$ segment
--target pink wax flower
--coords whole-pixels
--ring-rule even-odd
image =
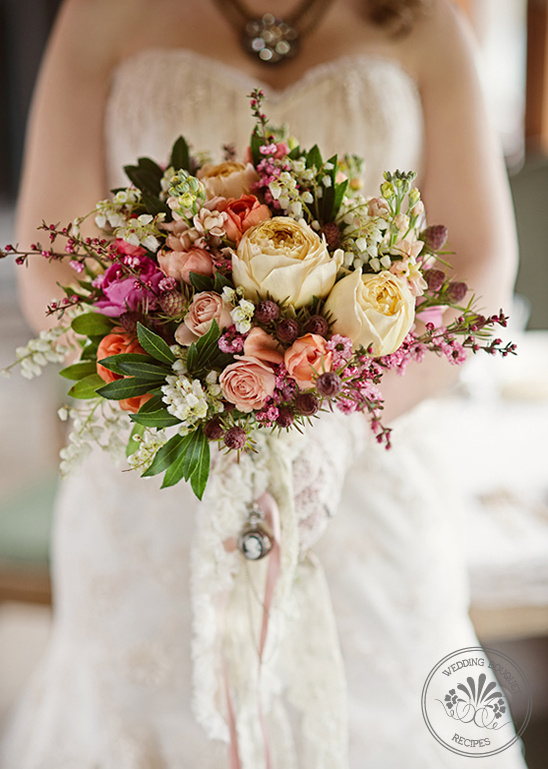
[[[145,308],[149,310],[156,308],[159,282],[165,277],[153,260],[146,256],[138,255],[132,255],[125,258],[130,258],[131,268],[115,262],[104,273],[101,287],[104,297],[93,304],[97,311],[110,317],[116,317],[128,311],[139,311]]]

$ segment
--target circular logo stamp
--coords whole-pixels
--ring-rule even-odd
[[[527,726],[531,714],[532,702],[529,685],[520,667],[508,656],[495,650],[478,646],[461,649],[446,656],[432,669],[425,682],[422,694],[422,710],[425,723],[436,740],[449,750],[462,756],[479,757],[497,754],[508,748],[517,741]]]

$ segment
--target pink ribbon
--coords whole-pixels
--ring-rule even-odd
[[[280,544],[281,530],[279,510],[276,501],[269,492],[264,492],[257,501],[258,507],[263,511],[266,523],[272,534],[273,539],[271,551],[268,556],[269,560],[265,588],[263,607],[263,615],[258,653],[259,659],[259,671],[258,678],[259,684],[258,699],[259,720],[263,736],[265,752],[266,769],[272,769],[270,743],[262,709],[262,705],[260,697],[260,685],[263,656],[267,638],[271,607],[275,589],[281,570],[281,555]],[[227,703],[228,720],[230,739],[229,753],[230,769],[242,769],[241,761],[239,752],[238,739],[234,709],[230,688],[228,669],[223,655],[223,671]],[[232,550],[234,546],[232,540],[225,543],[226,548]]]

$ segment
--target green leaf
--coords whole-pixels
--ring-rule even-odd
[[[103,397],[112,400],[119,400],[134,397],[148,393],[152,389],[157,388],[158,380],[147,380],[132,378],[122,378],[109,383],[99,388],[96,392]]]
[[[338,214],[345,194],[348,186],[348,178],[342,182],[335,185],[335,191],[332,211],[331,214],[331,220],[334,220]]]
[[[171,369],[167,369],[154,363],[150,363],[146,361],[118,361],[118,367],[124,375],[134,376],[140,379],[155,380],[163,382],[167,376],[171,373]],[[144,358],[146,356],[140,356]]]
[[[129,165],[124,167],[124,171],[132,183],[143,192],[151,193],[153,195],[158,196],[161,191],[161,180],[163,176],[163,171],[151,158],[142,157],[138,159],[136,167]]]
[[[197,292],[208,291],[212,290],[214,285],[213,279],[209,276],[205,276],[194,272],[190,272],[189,275],[191,283]]]
[[[169,165],[173,167],[175,171],[182,169],[190,172],[190,160],[189,147],[184,137],[179,136],[173,146]]]
[[[182,445],[180,445],[178,454],[175,460],[167,469],[162,483],[161,488],[166,488],[174,485],[184,478],[184,465],[189,446],[191,445],[194,436],[194,432],[184,437]]]
[[[99,388],[104,384],[104,380],[96,373],[94,373],[85,377],[72,386],[68,391],[68,395],[74,398],[85,400],[97,397]]]
[[[153,358],[162,362],[170,365],[175,361],[175,357],[166,342],[159,336],[138,322],[137,327],[138,338],[141,345]]]
[[[77,381],[93,374],[97,373],[96,365],[95,361],[88,360],[84,360],[68,366],[63,369],[59,372],[60,375],[70,380],[75,380]]]
[[[149,477],[160,473],[167,469],[177,458],[180,453],[180,448],[183,443],[189,436],[181,436],[177,434],[174,436],[158,450],[150,466],[142,475],[142,477]]]
[[[146,401],[141,407],[137,413],[141,415],[146,413],[150,413],[156,411],[165,407],[163,400],[161,395],[155,395]]]
[[[221,294],[224,287],[227,286],[233,288],[233,285],[231,281],[221,273],[215,270],[215,276],[213,290],[218,293]]]
[[[125,362],[154,362],[154,360],[151,356],[140,353],[121,353],[97,360],[100,364],[109,370],[119,375],[123,375],[128,372],[123,371],[119,366],[120,363]]]
[[[168,206],[156,195],[146,192],[142,192],[142,200],[144,211],[145,212],[154,216],[161,213],[165,213],[171,218],[172,213]]]
[[[181,424],[181,422],[178,418],[173,416],[165,409],[159,409],[155,411],[142,413],[140,411],[135,414],[130,414],[130,419],[137,424],[149,427],[165,428]]]
[[[318,170],[323,166],[323,160],[318,146],[314,145],[311,150],[307,153],[306,164],[309,169],[313,166]]]
[[[85,336],[102,336],[111,332],[115,322],[106,316],[95,312],[89,312],[74,318],[70,326],[74,332]]]
[[[263,158],[260,152],[260,147],[264,144],[264,140],[260,135],[256,126],[253,130],[250,141],[250,147],[253,165],[256,167]]]
[[[197,462],[195,464],[195,468],[190,478],[191,487],[199,500],[201,500],[203,496],[206,487],[210,469],[210,449],[209,444],[204,436],[205,443],[201,445],[202,450]]]
[[[136,452],[140,445],[140,441],[135,439],[142,436],[144,432],[145,427],[140,424],[135,424],[131,432],[126,449],[126,458]]]
[[[220,332],[217,322],[213,320],[209,329],[206,334],[201,337],[189,347],[187,358],[187,367],[189,374],[196,376],[203,370],[207,369],[208,371],[212,368],[211,363],[213,359],[220,351],[218,347],[218,341],[220,336]]]

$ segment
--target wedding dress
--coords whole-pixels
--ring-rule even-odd
[[[430,670],[446,653],[478,644],[467,617],[466,575],[458,534],[458,505],[452,505],[452,483],[440,467],[438,446],[429,444],[430,406],[426,404],[396,423],[391,452],[376,445],[364,417],[327,414],[305,436],[264,443],[262,458],[229,467],[219,458],[204,503],[198,503],[186,485],[160,491],[157,479],[142,479],[112,466],[107,456],[95,451],[79,474],[63,482],[53,542],[53,576],[56,592],[54,628],[48,652],[15,711],[3,741],[0,769],[217,769],[228,766],[226,712],[217,668],[213,667],[215,618],[228,574],[222,559],[239,557],[223,550],[221,529],[233,526],[232,514],[274,483],[274,464],[287,482],[277,503],[295,513],[294,585],[289,584],[290,611],[284,621],[293,632],[293,643],[281,643],[285,623],[273,624],[259,685],[269,692],[265,717],[274,769],[433,769],[468,766],[467,759],[445,749],[430,735],[421,715],[421,689]],[[114,77],[106,119],[106,144],[109,181],[113,187],[126,184],[120,168],[145,154],[162,162],[176,135],[185,134],[195,151],[217,149],[231,141],[242,154],[252,125],[246,95],[258,84],[235,70],[186,50],[149,49],[123,62]],[[365,157],[365,188],[373,195],[385,169],[421,169],[423,132],[420,96],[414,82],[394,61],[360,55],[322,65],[282,92],[266,88],[266,109],[274,125],[286,121],[305,148],[317,142],[325,153],[354,152]],[[261,603],[252,578],[242,567],[227,634],[253,646],[251,615]],[[264,751],[252,743],[260,721],[242,705],[241,746],[244,769],[265,769]],[[481,766],[514,769],[524,766],[516,746],[492,758],[484,758]],[[333,604],[345,673],[341,680],[338,647],[318,558],[308,552],[311,545],[322,563]],[[344,733],[346,699],[350,727],[349,758],[344,738],[331,753],[332,734]],[[228,658],[245,687],[245,658],[237,647]],[[279,647],[285,648],[285,679],[274,676]],[[191,578],[194,592],[195,640],[191,654]],[[198,672],[191,696],[191,656]],[[291,693],[284,707],[284,687]]]

